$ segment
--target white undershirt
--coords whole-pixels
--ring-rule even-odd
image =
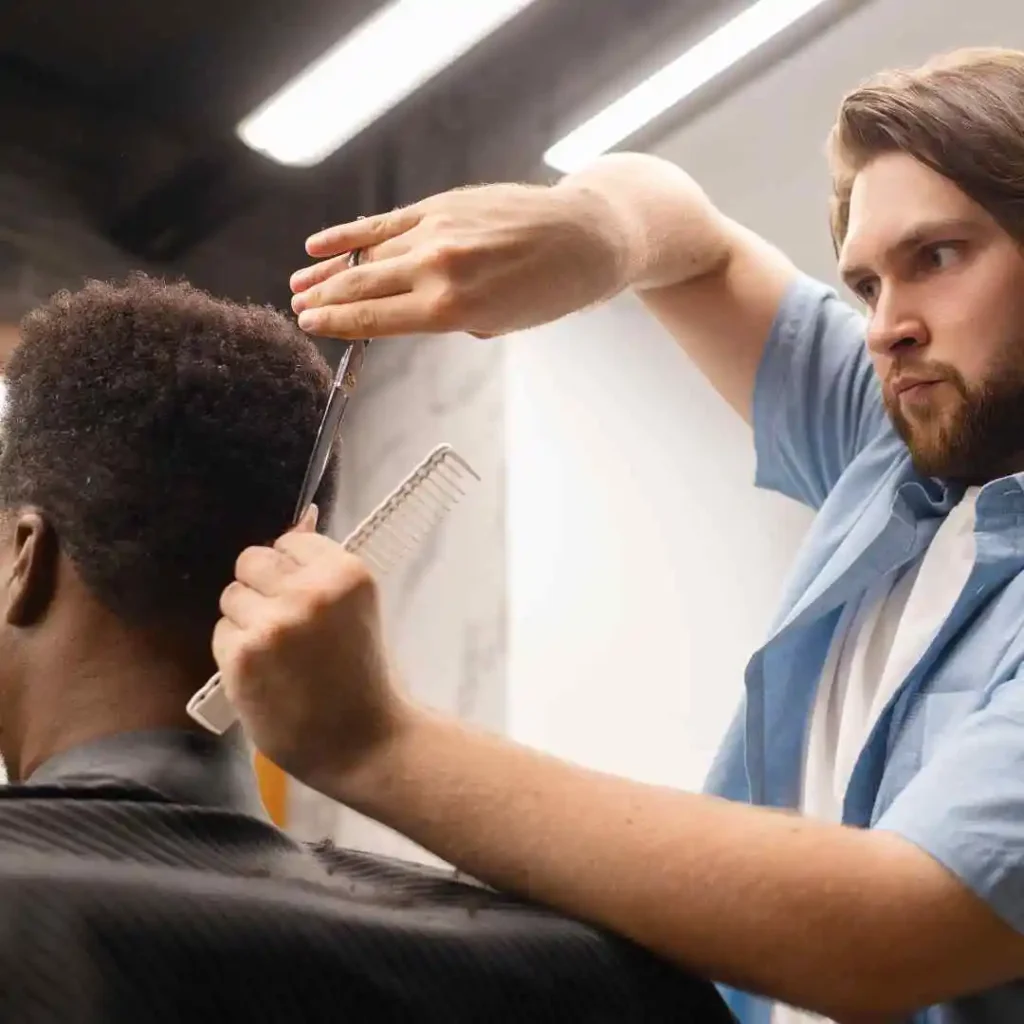
[[[940,526],[922,559],[898,576],[889,575],[845,608],[823,668],[808,730],[802,785],[801,811],[805,816],[840,823],[845,795],[855,764],[877,720],[949,615],[973,567],[975,555],[974,524],[978,488],[971,488]],[[821,1024],[822,1018],[778,1004],[773,1013],[772,1024]]]

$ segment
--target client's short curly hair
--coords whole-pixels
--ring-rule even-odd
[[[20,341],[6,370],[7,392],[0,457],[0,508],[36,506],[54,526],[62,547],[95,597],[126,622],[141,627],[168,625],[213,629],[220,592],[232,578],[234,561],[247,545],[270,542],[288,527],[330,386],[330,371],[315,345],[274,309],[223,302],[186,283],[167,283],[138,273],[120,283],[90,282],[78,292],[61,292],[22,320]],[[334,484],[331,471],[318,499],[323,507]]]

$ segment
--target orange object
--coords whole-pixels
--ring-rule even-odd
[[[265,807],[273,822],[279,827],[283,828],[287,826],[288,780],[285,773],[261,754],[257,752],[255,759],[255,767],[261,795]]]
[[[0,370],[5,366],[13,350],[20,340],[19,331],[17,325],[8,323],[0,323]]]

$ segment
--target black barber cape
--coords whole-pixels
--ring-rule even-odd
[[[715,1022],[732,1020],[713,987],[595,929],[425,867],[337,849],[327,843],[307,848],[273,826],[265,817],[247,756],[239,742],[186,731],[123,735],[70,751],[45,764],[25,785],[0,787],[0,1023],[7,1024],[196,1024],[207,1022],[414,1022],[502,1024]]]

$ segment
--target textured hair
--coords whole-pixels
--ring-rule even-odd
[[[882,153],[903,152],[955,183],[959,189],[988,211],[1011,236],[1024,244],[1024,52],[992,48],[959,50],[936,58],[917,70],[882,72],[845,96],[828,144],[833,184],[831,216],[833,238],[838,249],[848,230],[850,197],[854,179],[867,163]]]
[[[0,509],[35,506],[53,526],[61,545],[94,596],[130,626],[213,629],[220,592],[232,579],[234,560],[247,545],[270,542],[288,528],[330,385],[330,371],[314,344],[273,309],[221,301],[186,283],[166,283],[137,273],[121,283],[90,282],[77,292],[62,291],[23,319],[20,342],[6,368],[7,390],[0,461]],[[334,474],[330,473],[318,500],[328,502]]]

